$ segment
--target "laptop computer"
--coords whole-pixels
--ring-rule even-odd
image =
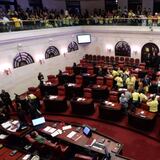
[[[44,126],[45,122],[45,118],[43,117],[38,117],[40,118],[32,119],[32,125],[37,129],[38,129]]]

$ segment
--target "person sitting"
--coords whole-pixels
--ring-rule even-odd
[[[148,107],[149,105],[149,111],[152,112],[158,112],[158,105],[159,105],[156,95],[154,95],[150,98],[149,99],[147,102]]]
[[[38,134],[38,132],[34,131],[32,132],[30,133],[32,134],[30,134],[32,138],[38,142],[38,143],[45,144],[47,142],[48,144],[48,140],[44,137]]]

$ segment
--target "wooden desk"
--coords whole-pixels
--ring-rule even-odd
[[[128,120],[129,124],[134,126],[135,127],[140,129],[151,130],[153,128],[155,121],[156,117],[156,113],[154,113],[144,110],[140,108],[135,108],[137,109],[133,112],[129,112],[128,115]]]
[[[101,155],[105,155],[105,153],[104,149],[100,148],[95,148],[93,144],[92,146],[87,145],[92,143],[94,139],[98,142],[102,139],[104,139],[105,140],[103,144],[107,147],[108,151],[114,153],[113,155],[118,154],[122,151],[123,145],[118,142],[119,141],[114,140],[111,138],[103,135],[97,132],[92,132],[92,136],[90,138],[84,135],[83,133],[83,129],[81,126],[80,129],[78,132],[76,131],[77,127],[77,126],[73,125],[75,126],[72,125],[72,128],[66,130],[61,132],[63,133],[58,135],[55,138],[59,139],[77,147],[79,150],[80,148],[78,147],[80,147],[86,150],[87,149],[88,151],[95,152]],[[46,122],[46,126],[40,129],[39,131],[48,135],[52,138],[51,133],[44,131],[44,128],[48,126],[53,127],[56,129],[60,129],[62,130],[62,127],[66,125],[58,122],[56,124],[52,122]],[[79,136],[80,137],[74,140],[72,138],[68,138],[67,135],[73,131],[76,132]],[[67,125],[69,124],[65,124]]]
[[[71,102],[72,112],[82,114],[90,114],[94,112],[94,106],[93,99],[78,98],[75,98],[71,100]]]
[[[109,94],[109,90],[108,90],[106,85],[98,85],[96,84],[92,86],[93,99],[98,100],[103,100],[107,99]]]
[[[41,94],[45,95],[46,92],[48,95],[57,95],[58,89],[57,91],[58,83],[55,84],[50,82],[51,83],[46,82],[48,83],[44,83],[43,90],[42,92],[44,92]]]
[[[13,122],[12,118],[11,120],[7,121],[8,122],[12,125],[11,126],[7,128],[4,128],[1,124],[0,126],[0,130],[5,133],[9,135],[13,135],[17,137],[23,137],[24,135],[32,130],[31,127],[27,126],[27,128],[23,130],[17,131],[13,132],[15,131],[10,130],[9,128],[13,127],[11,128],[14,129],[12,130],[17,129],[19,128],[19,124],[15,124],[11,123]],[[2,124],[4,124],[3,122]]]
[[[54,96],[50,95],[49,97],[45,97],[43,100],[45,105],[45,111],[48,112],[64,112],[67,108],[67,102],[65,97],[59,96]],[[50,98],[51,96],[55,98]]]
[[[105,101],[101,103],[99,107],[99,111],[100,117],[111,120],[118,120],[120,119],[122,115],[121,112],[122,108],[121,104],[117,103],[115,103],[109,102],[109,104],[105,102],[108,102],[106,101]]]

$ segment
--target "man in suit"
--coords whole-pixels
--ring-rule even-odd
[[[9,93],[4,90],[3,89],[0,95],[0,97],[4,105],[8,111],[9,112],[10,112],[10,108],[13,110],[11,111],[15,111],[13,104],[12,106],[12,101],[10,97]]]

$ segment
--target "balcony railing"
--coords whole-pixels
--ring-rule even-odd
[[[37,29],[50,28],[63,27],[72,26],[91,25],[95,25],[114,26],[149,26],[152,32],[152,27],[155,26],[160,26],[160,18],[142,18],[144,19],[138,18],[103,18],[101,17],[97,18],[93,17],[91,18],[71,18],[55,19],[39,20],[41,19],[33,20],[23,20],[17,19],[13,21],[0,21],[0,32],[6,32],[15,31],[28,30]]]

